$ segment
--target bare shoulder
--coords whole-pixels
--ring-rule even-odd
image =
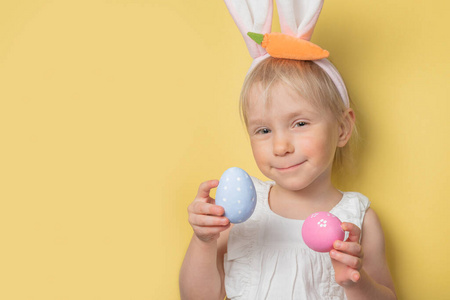
[[[364,220],[362,226],[362,238],[366,240],[368,242],[382,242],[383,245],[379,245],[384,247],[384,234],[382,228],[381,223],[375,211],[371,208],[369,208],[366,212],[364,218]],[[377,238],[377,241],[373,241],[372,239],[365,239],[366,235],[368,235],[373,238]]]
[[[367,267],[372,267],[373,262],[375,267],[381,258],[382,260],[385,256],[385,242],[384,233],[379,219],[377,215],[373,209],[369,208],[366,213],[364,219],[362,226],[362,241],[361,243],[363,247],[365,255],[364,258],[364,262]]]
[[[385,242],[385,238],[381,223],[377,215],[373,209],[369,208],[365,215],[362,227],[362,245],[364,253],[363,265],[366,272],[376,281],[394,291],[394,285],[386,259]]]

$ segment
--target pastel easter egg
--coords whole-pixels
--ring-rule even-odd
[[[315,251],[320,252],[330,252],[333,248],[333,243],[337,240],[343,241],[345,236],[345,232],[341,227],[341,222],[338,217],[329,212],[318,212],[309,216],[304,222],[302,228],[302,236],[305,243],[308,247]]]
[[[254,212],[257,201],[255,187],[249,175],[243,170],[236,167],[232,167],[224,172],[219,181],[219,184],[217,188],[215,203],[223,207],[225,211],[224,216],[228,218],[231,223],[241,223],[247,220]]]

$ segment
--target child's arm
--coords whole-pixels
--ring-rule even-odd
[[[210,190],[218,186],[218,180],[206,181],[200,185],[198,193],[195,199],[188,208],[189,217],[189,221],[194,231],[194,233],[184,259],[180,272],[180,276],[179,280],[181,299],[222,299],[225,297],[224,281],[223,258],[226,249],[230,224],[228,219],[222,216],[224,212],[223,208],[214,204],[214,200],[209,195]]]
[[[384,299],[382,300],[396,299],[396,296],[393,281],[386,260],[384,235],[378,218],[375,212],[370,208],[366,213],[362,227],[363,235],[361,245],[359,244],[360,230],[356,225],[349,223],[343,223],[342,228],[350,233],[349,238],[346,242],[335,242],[334,249],[330,253],[335,271],[336,280],[345,290],[348,300],[355,299],[361,300],[366,299]]]

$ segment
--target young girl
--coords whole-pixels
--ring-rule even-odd
[[[230,299],[396,299],[393,283],[386,261],[383,232],[380,223],[367,198],[357,192],[342,192],[332,185],[331,176],[333,168],[339,167],[348,154],[349,140],[353,131],[355,120],[354,111],[349,107],[348,96],[334,73],[316,61],[310,60],[277,58],[265,56],[253,65],[245,80],[241,94],[241,109],[250,139],[253,153],[257,166],[270,181],[264,182],[252,177],[257,193],[258,202],[254,213],[245,223],[231,225],[225,216],[223,208],[214,204],[214,200],[210,196],[210,190],[218,186],[217,179],[201,183],[196,197],[188,209],[190,223],[194,232],[180,272],[180,291],[182,299],[222,299],[226,296]],[[311,214],[320,211],[330,211],[343,221],[342,228],[349,236],[344,242],[336,241],[330,253],[318,253],[308,248],[302,240],[301,231],[303,220]],[[278,8],[281,13],[288,11],[284,4],[292,0],[278,2]],[[226,2],[237,24],[232,7],[234,0]],[[317,8],[312,21],[318,20]],[[286,15],[280,15],[280,21],[286,20]],[[323,2],[318,1],[319,13]]]

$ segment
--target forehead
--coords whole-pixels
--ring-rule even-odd
[[[254,117],[260,118],[264,115],[267,115],[273,113],[282,114],[295,113],[293,112],[300,113],[298,112],[313,114],[318,113],[318,108],[313,104],[311,100],[308,100],[301,96],[300,93],[288,86],[280,83],[274,85],[269,89],[263,89],[262,85],[258,83],[253,85],[249,92],[246,105],[247,117],[249,121]]]

